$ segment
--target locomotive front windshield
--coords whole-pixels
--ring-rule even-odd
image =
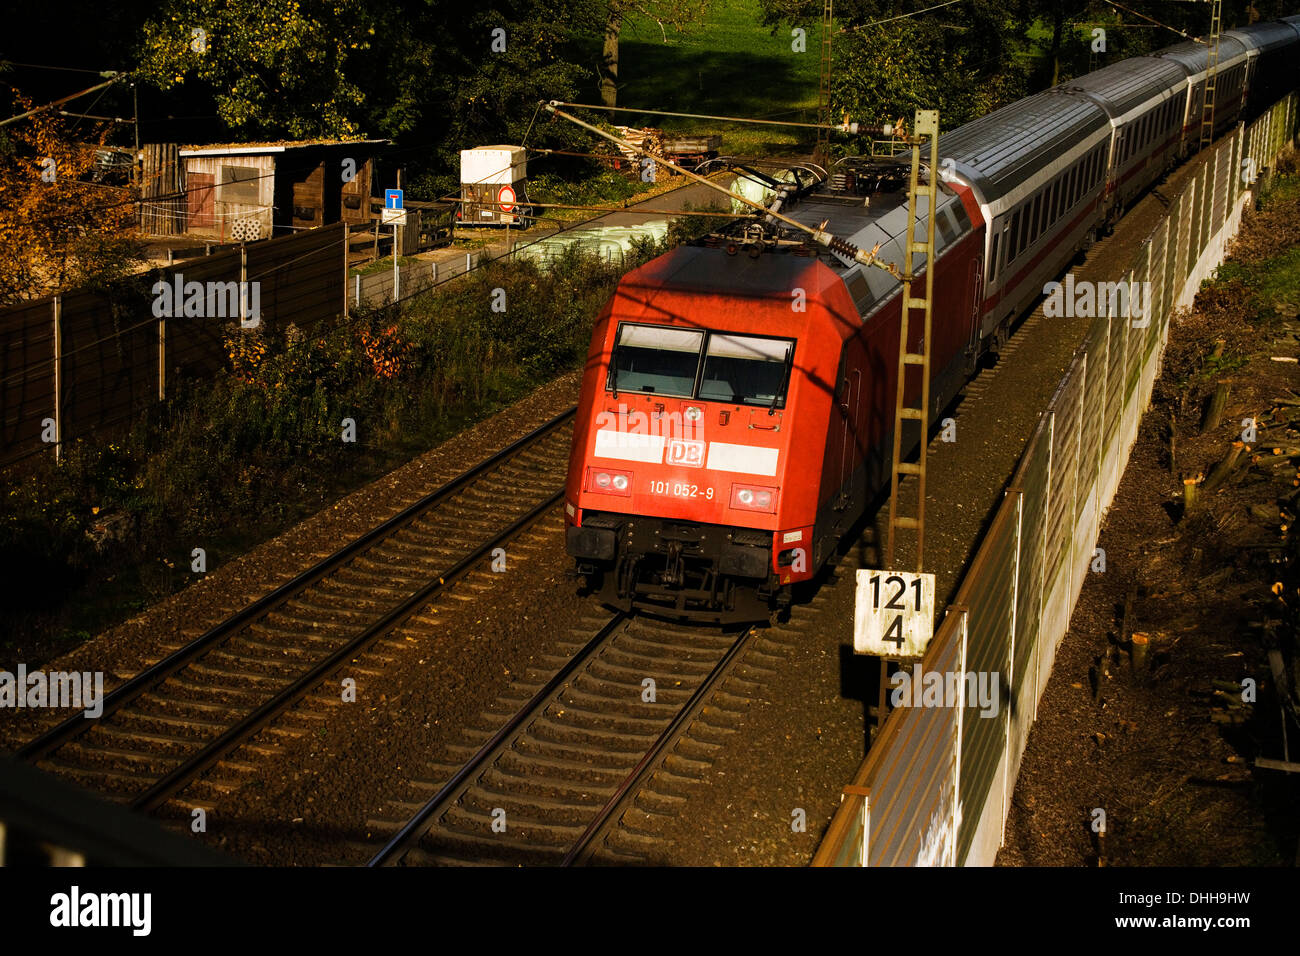
[[[709,336],[698,398],[741,404],[783,405],[788,363],[795,343],[790,340],[758,338],[714,333]]]
[[[606,387],[613,391],[630,391],[741,404],[784,407],[794,347],[794,340],[624,323],[619,328]]]
[[[618,390],[635,391],[681,397],[692,397],[698,368],[700,351],[705,337],[703,332],[665,327],[623,324],[620,328],[612,363],[615,373],[611,378]]]

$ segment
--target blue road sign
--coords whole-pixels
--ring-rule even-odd
[[[392,210],[399,210],[403,209],[403,190],[397,189],[387,189],[385,192],[385,208]]]

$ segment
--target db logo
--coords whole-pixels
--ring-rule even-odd
[[[668,464],[692,467],[702,467],[704,463],[705,441],[674,439],[669,442],[667,448]]]

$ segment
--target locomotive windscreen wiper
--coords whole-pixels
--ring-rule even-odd
[[[792,371],[792,346],[787,348],[785,355],[785,367],[782,379],[779,387],[773,396],[771,404],[768,409],[770,417],[776,410],[778,400],[783,397],[788,386]]]

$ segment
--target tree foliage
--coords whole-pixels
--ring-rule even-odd
[[[986,0],[968,0],[962,12],[908,17],[873,26],[874,18],[892,15],[867,1],[858,6],[871,19],[859,25],[846,24],[835,35],[834,67],[831,78],[831,115],[871,123],[902,117],[910,121],[917,108],[939,108],[943,127],[950,129],[1025,94],[1025,71],[1015,58],[1014,25]]]
[[[364,0],[163,0],[156,16],[143,26],[139,73],[163,91],[183,82],[198,82],[209,89],[222,122],[245,137],[289,136],[294,138],[345,137],[358,133],[365,98],[353,63],[371,45],[376,21]]]
[[[56,112],[46,110],[0,129],[0,304],[7,304],[79,286],[103,284],[126,271],[135,257],[135,244],[124,236],[133,214],[129,192],[92,181],[97,149],[107,140],[108,126],[93,126],[75,134]],[[32,109],[31,99],[10,88],[7,106],[14,115]]]

